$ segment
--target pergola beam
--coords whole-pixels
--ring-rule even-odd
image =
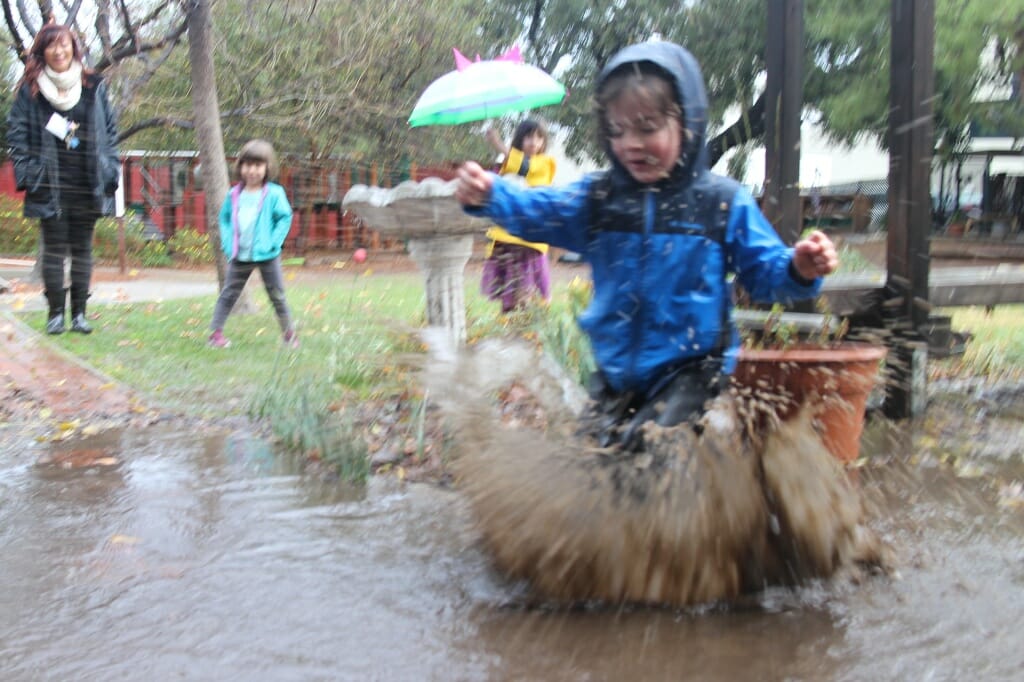
[[[802,231],[802,209],[799,190],[799,179],[802,107],[803,101],[803,55],[804,47],[803,0],[769,0],[767,4],[766,45],[765,173],[763,211],[787,245],[796,243]]]
[[[889,418],[906,418],[912,416],[913,397],[914,345],[923,339],[922,330],[927,323],[929,312],[929,236],[932,214],[930,184],[933,147],[934,43],[934,0],[891,0],[889,153],[890,157],[887,230],[887,296],[893,304],[887,307],[894,319],[891,326],[895,333],[890,348],[889,366],[893,369],[892,381],[888,383],[884,411]]]

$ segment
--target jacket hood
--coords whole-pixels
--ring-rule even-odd
[[[634,64],[645,63],[654,66],[673,83],[677,99],[684,113],[686,130],[682,136],[680,155],[680,166],[670,175],[673,179],[698,174],[706,168],[707,158],[705,144],[707,121],[708,101],[703,78],[697,61],[688,50],[672,42],[652,41],[629,46],[616,53],[601,71],[596,86],[597,91],[610,76]],[[602,139],[601,143],[617,172],[626,173],[612,153],[607,139]]]

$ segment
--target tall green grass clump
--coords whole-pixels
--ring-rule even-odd
[[[575,276],[566,286],[565,291],[554,291],[550,305],[535,299],[507,314],[501,314],[497,305],[475,294],[467,298],[468,344],[490,336],[507,335],[517,336],[538,345],[576,381],[584,386],[595,367],[589,341],[575,320],[589,304],[592,294],[592,283]]]
[[[287,370],[277,365],[271,382],[266,389],[256,395],[250,409],[250,416],[269,425],[274,435],[286,450],[301,457],[323,462],[336,472],[340,479],[355,484],[364,484],[370,473],[370,457],[366,443],[353,424],[343,413],[338,413],[324,400],[324,396],[333,393],[327,388],[294,381]]]
[[[538,334],[545,350],[567,373],[581,385],[586,385],[590,376],[596,369],[589,340],[579,327],[577,318],[589,304],[592,296],[592,283],[575,276],[568,284],[563,305],[552,305],[549,315],[543,318],[538,326]]]
[[[284,348],[277,352],[267,385],[253,394],[248,416],[266,423],[284,448],[291,453],[324,463],[336,472],[341,479],[354,484],[363,484],[371,471],[369,454],[366,442],[344,410],[338,409],[336,398],[346,392],[372,383],[377,369],[345,342],[345,333],[341,331],[323,359],[323,371],[311,376],[307,368],[296,361],[297,355]]]

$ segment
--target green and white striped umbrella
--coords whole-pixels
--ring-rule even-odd
[[[451,125],[494,118],[507,113],[520,112],[561,102],[566,95],[565,87],[542,69],[516,61],[496,59],[471,63],[461,69],[450,72],[431,83],[419,98],[409,118],[409,126],[414,127],[432,125]]]

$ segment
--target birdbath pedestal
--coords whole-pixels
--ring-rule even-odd
[[[464,269],[472,253],[473,235],[481,233],[489,223],[485,220],[467,215],[454,197],[456,182],[430,177],[418,182],[409,180],[391,188],[354,185],[341,200],[343,208],[356,214],[371,228],[384,235],[406,239],[411,256],[424,276],[426,295],[427,325],[445,328],[453,345],[462,345],[466,338],[466,321],[464,291]]]

